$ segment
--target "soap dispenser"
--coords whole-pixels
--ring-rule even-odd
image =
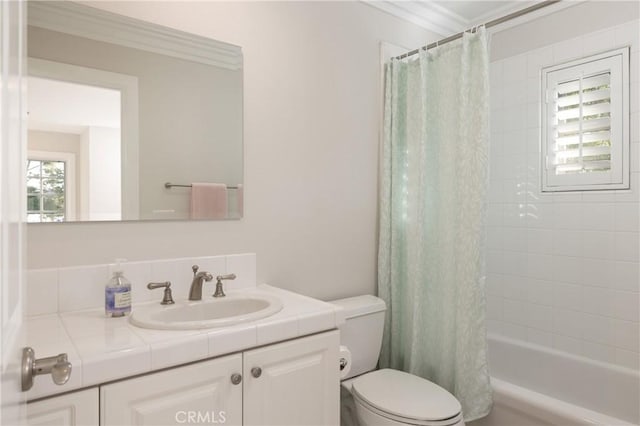
[[[131,313],[131,283],[124,277],[121,264],[124,259],[116,259],[116,267],[112,277],[105,287],[105,313],[107,317],[121,317]]]

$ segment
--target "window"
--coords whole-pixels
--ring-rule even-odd
[[[27,167],[27,222],[63,222],[65,219],[66,205],[66,163],[63,161],[56,161],[29,159]]]
[[[542,69],[543,108],[542,113],[542,187],[543,192],[562,191],[575,191],[629,188],[629,56],[628,47],[617,50]]]

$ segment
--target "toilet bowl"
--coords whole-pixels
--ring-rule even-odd
[[[405,372],[391,369],[375,370],[382,341],[382,335],[386,306],[382,300],[373,296],[367,295],[330,302],[342,308],[346,321],[340,328],[342,345],[349,349],[352,359],[349,372],[341,383],[341,426],[390,426],[413,425],[438,426],[465,426],[459,401],[446,390],[427,380]]]

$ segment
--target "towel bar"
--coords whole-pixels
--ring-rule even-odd
[[[173,187],[192,187],[192,185],[190,184],[186,185],[182,184],[173,184],[169,182],[166,182],[164,185],[165,188],[169,189]],[[227,186],[227,189],[238,189],[238,187],[236,186]]]

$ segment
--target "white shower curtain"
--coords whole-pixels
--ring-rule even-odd
[[[489,68],[487,35],[482,27],[475,34],[467,33],[461,39],[428,51],[422,50],[417,59],[392,61],[386,65],[384,135],[381,187],[378,290],[388,307],[380,366],[401,369],[431,380],[453,393],[461,402],[465,419],[472,420],[486,415],[491,407],[492,399],[488,373],[485,319],[485,289],[484,278],[485,232],[484,228],[488,171],[488,78]]]

